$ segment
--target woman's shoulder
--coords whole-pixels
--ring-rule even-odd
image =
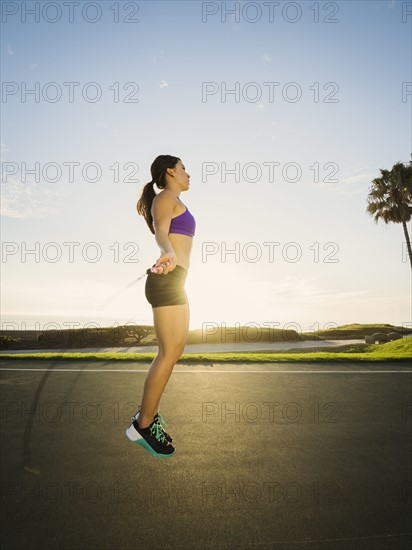
[[[177,202],[177,198],[173,192],[174,191],[172,191],[168,189],[164,189],[158,193],[154,198],[153,201],[159,202],[168,201],[173,202]]]
[[[152,203],[152,207],[151,211],[154,212],[155,207],[157,210],[160,206],[161,209],[169,209],[173,206],[173,214],[176,209],[176,206],[180,204],[172,190],[164,189],[158,193],[154,198]]]

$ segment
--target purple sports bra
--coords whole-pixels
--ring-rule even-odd
[[[181,234],[193,237],[195,233],[196,224],[195,219],[186,206],[186,210],[181,214],[171,219],[169,234],[174,233]],[[180,202],[182,201],[177,197]]]

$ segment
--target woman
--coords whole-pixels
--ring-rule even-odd
[[[196,225],[193,216],[180,200],[179,195],[189,189],[189,176],[180,158],[168,155],[161,155],[156,158],[151,166],[152,181],[146,184],[137,203],[137,212],[143,216],[161,251],[161,255],[152,268],[147,270],[148,275],[145,287],[145,295],[153,310],[154,325],[158,343],[158,352],[149,369],[145,381],[142,402],[139,411],[131,418],[132,423],[126,432],[127,437],[134,442],[143,446],[148,452],[157,457],[170,457],[175,451],[170,435],[163,429],[164,420],[157,411],[160,399],[176,362],[183,352],[187,338],[189,323],[189,307],[184,285],[188,273],[192,243]],[[163,191],[156,194],[153,187],[154,183]]]

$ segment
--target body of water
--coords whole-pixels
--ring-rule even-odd
[[[316,341],[291,342],[251,342],[229,343],[220,343],[212,344],[210,343],[190,344],[185,345],[184,353],[209,353],[259,351],[278,351],[296,348],[300,349],[309,348],[323,348],[326,352],[328,347],[339,345],[355,344],[364,343],[364,339],[340,340]],[[115,353],[119,352],[126,353],[146,353],[157,352],[157,346],[124,346],[122,347],[89,348],[73,349],[65,349],[17,350],[5,350],[1,353],[39,353],[65,351],[76,353],[108,352]]]

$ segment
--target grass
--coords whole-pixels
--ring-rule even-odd
[[[363,361],[376,362],[393,361],[412,362],[412,335],[405,338],[381,344],[363,344],[340,346],[333,351],[309,351],[305,350],[298,353],[296,351],[274,352],[260,351],[235,353],[231,352],[215,353],[188,353],[181,356],[178,363],[257,363],[280,362],[322,362]],[[32,353],[0,354],[0,359],[31,359],[48,360],[55,359],[78,360],[115,360],[141,362],[145,363],[151,362],[156,353],[115,353],[109,352],[93,353],[49,352],[47,353]]]
[[[303,332],[302,337],[309,337],[314,334],[320,339],[331,338],[364,338],[364,336],[379,332],[389,333],[390,332],[399,332],[404,334],[406,328],[385,323],[367,324],[352,323],[326,329],[322,329],[318,330],[314,333],[308,332]]]

